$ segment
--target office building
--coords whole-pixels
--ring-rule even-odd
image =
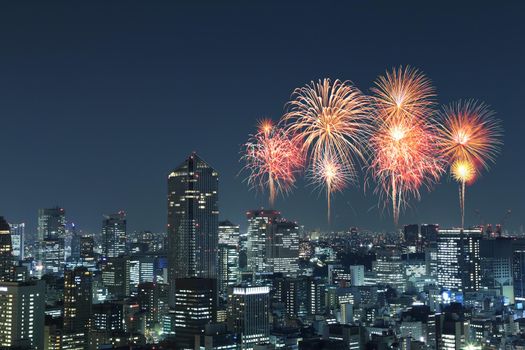
[[[259,273],[270,272],[271,268],[267,262],[267,241],[268,225],[280,219],[280,212],[273,210],[261,210],[250,210],[246,214],[248,221],[247,254],[248,269],[255,273]]]
[[[350,267],[351,285],[354,286],[363,286],[364,284],[364,266],[362,265],[351,265]]]
[[[372,266],[372,270],[374,271],[377,283],[390,286],[404,293],[406,286],[405,276],[404,272],[403,263],[399,254],[388,252],[384,254],[379,254],[376,261],[373,262]]]
[[[118,213],[107,215],[104,218],[102,228],[102,237],[103,239],[102,250],[104,257],[116,257],[126,254],[127,231],[126,226],[126,216],[124,211],[119,211]]]
[[[59,275],[63,273],[65,262],[65,253],[64,238],[58,237],[57,236],[53,237],[49,237],[45,238],[39,242],[39,254],[43,273]]]
[[[155,284],[151,282],[146,282],[138,285],[138,290],[137,297],[138,301],[141,311],[145,313],[145,320],[147,329],[151,329],[160,322],[159,290]]]
[[[218,234],[219,244],[224,244],[234,246],[239,246],[240,232],[239,225],[233,223],[227,220],[219,222],[218,227]]]
[[[450,229],[448,230],[439,230],[437,245],[437,257],[438,261],[437,268],[437,281],[439,286],[445,291],[461,294],[467,292],[475,291],[479,290],[481,284],[480,247],[480,241],[482,237],[482,233],[481,229]]]
[[[86,267],[78,267],[72,270],[66,270],[64,274],[64,330],[67,332],[83,332],[87,334],[89,327],[89,323],[91,315],[92,299],[92,274]]]
[[[238,286],[231,289],[228,302],[229,313],[228,322],[228,330],[233,333],[238,334],[240,339],[242,349],[250,349],[257,344],[264,344],[269,343],[270,327],[269,319],[270,291],[269,287],[265,286]]]
[[[87,334],[83,332],[64,332],[62,318],[47,318],[45,322],[44,333],[44,350],[85,350],[87,347]]]
[[[38,210],[38,218],[37,237],[39,241],[40,241],[46,238],[54,238],[52,239],[60,238],[64,238],[66,234],[66,223],[65,210],[57,206],[53,208],[41,209]]]
[[[288,277],[275,277],[273,280],[273,301],[284,304],[285,315],[289,317],[302,317],[308,315],[308,297],[309,279],[304,276],[294,278]]]
[[[293,222],[282,220],[277,220],[268,225],[267,228],[265,263],[268,266],[269,272],[277,273],[281,273],[287,276],[296,276],[299,270],[299,226]]]
[[[95,260],[94,245],[95,245],[93,237],[87,236],[81,236],[80,239],[80,257],[81,261],[86,262],[94,262]]]
[[[192,153],[186,160],[168,175],[168,255],[169,265],[168,278],[171,286],[170,303],[174,307],[175,280],[192,277],[216,279],[218,270],[218,217],[219,213],[218,204],[218,173],[196,154]]]
[[[107,289],[112,298],[118,299],[130,295],[130,261],[128,257],[124,256],[107,258],[101,262],[101,275],[103,284]]]
[[[15,348],[40,350],[44,348],[44,303],[45,283],[41,280],[28,282],[0,282],[0,348]]]
[[[405,225],[403,231],[404,238],[405,244],[409,247],[413,247],[415,251],[418,246],[420,241],[419,236],[419,225],[417,224],[411,224],[409,225]]]
[[[199,337],[204,334],[206,325],[213,322],[216,318],[217,304],[217,299],[216,280],[204,278],[185,278],[175,280],[176,289],[175,294],[175,308],[174,306],[175,318],[174,329],[176,342],[180,349],[194,349],[195,337]]]
[[[12,269],[13,265],[12,254],[12,247],[10,227],[6,220],[2,217],[0,217],[0,281],[8,281],[12,279]]]
[[[17,261],[24,260],[24,253],[25,231],[25,223],[14,223],[16,224],[10,223],[11,236],[12,246],[12,251],[13,259]]]
[[[218,247],[219,257],[219,274],[218,278],[219,282],[219,293],[222,298],[227,298],[228,288],[237,284],[239,275],[239,253],[238,246],[225,243],[219,243]]]
[[[106,301],[106,302],[93,305],[92,309],[91,326],[90,325],[91,330],[98,332],[121,332],[125,330],[124,304],[123,303]]]

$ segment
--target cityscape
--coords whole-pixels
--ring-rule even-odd
[[[312,3],[268,4],[162,2],[147,4],[140,1],[105,3],[96,1],[75,6],[68,4],[5,5],[0,26],[9,34],[0,66],[5,66],[4,103],[0,105],[1,126],[0,151],[4,166],[0,177],[0,349],[27,350],[169,349],[180,350],[525,350],[525,231],[521,223],[523,210],[522,118],[515,111],[520,96],[523,50],[514,44],[525,32],[520,4],[473,9],[466,5],[421,5]],[[473,44],[482,41],[500,53],[482,57]],[[377,45],[389,30],[398,42]],[[481,25],[494,18],[499,36]],[[501,81],[515,89],[502,96]],[[395,16],[400,25],[384,24]],[[475,70],[478,80],[464,79]],[[351,33],[364,38],[350,41]],[[311,61],[303,54],[312,51]]]

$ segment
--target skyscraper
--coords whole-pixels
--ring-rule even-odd
[[[64,276],[64,330],[67,332],[83,332],[87,333],[89,325],[89,321],[91,316],[92,296],[92,274],[86,267],[78,267],[73,270],[66,270]]]
[[[480,287],[481,276],[480,255],[480,241],[482,237],[482,233],[481,229],[451,229],[447,230],[439,230],[438,234],[437,249],[437,257],[438,261],[437,268],[437,282],[440,287],[453,293],[462,293],[472,291],[477,291]]]
[[[226,244],[235,246],[239,245],[240,234],[239,225],[233,223],[227,220],[219,222],[218,226],[219,244]]]
[[[410,247],[417,247],[419,243],[420,239],[419,238],[419,225],[417,224],[408,224],[410,225],[405,225],[403,231],[404,236],[405,244]]]
[[[431,243],[435,243],[437,240],[438,233],[439,229],[439,225],[435,224],[422,224],[420,229],[422,241],[427,245]]]
[[[57,206],[57,207],[38,210],[38,224],[37,231],[39,246],[39,259],[43,266],[43,272],[57,274],[62,272],[62,269],[65,262],[65,252],[64,241],[66,233],[66,225],[65,210]]]
[[[43,266],[43,272],[51,274],[62,274],[65,261],[65,257],[64,238],[56,238],[50,237],[48,238],[44,238],[39,244],[39,252],[40,260]]]
[[[53,208],[41,209],[38,210],[38,226],[37,228],[38,240],[42,240],[46,238],[64,238],[66,233],[66,225],[65,210],[57,206]]]
[[[268,225],[267,231],[266,250],[266,264],[268,265],[270,272],[277,273],[282,273],[287,276],[296,276],[299,269],[299,226],[294,222],[282,220],[277,220]]]
[[[173,296],[175,289],[175,280],[179,278],[188,278],[192,277],[205,278],[217,278],[218,221],[218,173],[195,153],[191,153],[185,161],[168,175],[168,236],[169,280],[171,287],[170,300],[173,307]]]
[[[247,349],[251,348],[256,344],[264,344],[269,342],[270,327],[269,318],[269,312],[270,300],[269,293],[270,291],[268,286],[241,286],[237,287],[233,287],[229,296],[228,306],[229,310],[228,325],[228,330],[232,332],[240,335],[242,349]]]
[[[122,298],[130,295],[130,261],[128,257],[124,256],[107,258],[101,263],[101,276],[104,286],[108,288],[108,292],[115,298]]]
[[[10,224],[11,233],[12,247],[13,251],[12,252],[14,259],[19,261],[24,259],[24,252],[25,230],[25,223],[20,223],[16,224]]]
[[[106,215],[103,221],[102,231],[103,241],[103,253],[105,257],[117,257],[126,254],[126,216],[124,211],[119,211],[118,213]]]
[[[227,297],[228,287],[238,284],[239,262],[239,225],[234,224],[229,221],[223,221],[219,223],[219,243],[218,247],[219,263],[219,293],[224,299]]]
[[[0,282],[0,348],[16,348],[41,350],[44,346],[44,303],[45,283],[41,280],[28,282]]]
[[[7,281],[11,279],[12,271],[12,247],[11,238],[10,227],[4,218],[0,216],[0,281]]]
[[[246,214],[248,221],[248,231],[247,254],[248,265],[247,268],[254,273],[266,272],[270,272],[270,266],[268,266],[266,259],[267,237],[267,233],[268,225],[280,219],[280,212],[273,210],[252,210],[247,212]]]
[[[176,336],[177,349],[194,349],[195,337],[203,335],[207,324],[211,323],[216,317],[216,313],[217,307],[216,302],[217,298],[216,279],[200,278],[187,278],[177,279],[176,283],[175,304],[174,310],[175,312],[175,323],[174,328]]]
[[[238,284],[239,268],[239,254],[238,247],[227,244],[220,243],[218,247],[219,253],[219,293],[224,299],[227,295],[228,287]]]
[[[80,258],[85,262],[91,262],[95,260],[94,249],[94,245],[95,245],[93,237],[87,236],[83,236],[81,237],[80,238]]]

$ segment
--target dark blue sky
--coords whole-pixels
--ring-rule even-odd
[[[0,5],[0,213],[12,221],[26,221],[34,228],[38,208],[59,204],[66,208],[69,218],[86,231],[99,230],[102,214],[125,208],[131,229],[163,230],[166,220],[166,174],[194,149],[221,173],[220,196],[221,217],[244,223],[243,211],[266,203],[266,197],[249,192],[237,174],[240,168],[239,149],[260,116],[278,118],[293,88],[323,77],[349,79],[366,92],[375,78],[392,66],[409,64],[422,70],[434,81],[442,104],[461,98],[477,98],[491,105],[503,122],[506,142],[495,166],[467,190],[467,223],[477,223],[473,210],[478,208],[487,221],[496,223],[508,208],[514,210],[508,228],[517,230],[523,222],[525,204],[523,131],[524,127],[525,36],[524,7],[521,3],[438,2],[320,1],[314,3],[289,1],[127,1],[41,2],[11,1]],[[354,225],[370,228],[392,228],[390,216],[378,209],[376,196],[359,188],[335,196],[332,227],[342,228]],[[432,193],[426,193],[401,218],[401,222],[440,222],[444,227],[458,222],[457,186],[445,177]],[[294,194],[276,203],[285,215],[312,227],[326,227],[324,198],[301,184]]]

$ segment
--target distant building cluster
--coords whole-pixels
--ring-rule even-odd
[[[396,232],[373,232],[352,228],[342,232],[323,232],[307,230],[297,222],[286,219],[282,212],[270,209],[247,210],[245,223],[233,223],[221,217],[219,210],[219,173],[193,152],[167,177],[167,232],[129,232],[125,211],[110,212],[102,218],[100,233],[85,234],[69,221],[64,207],[39,209],[37,232],[26,232],[25,223],[10,223],[0,216],[0,349],[198,349],[308,350],[313,349],[380,350],[525,349],[525,238],[504,236],[501,227],[443,228],[436,224],[412,224]]]

